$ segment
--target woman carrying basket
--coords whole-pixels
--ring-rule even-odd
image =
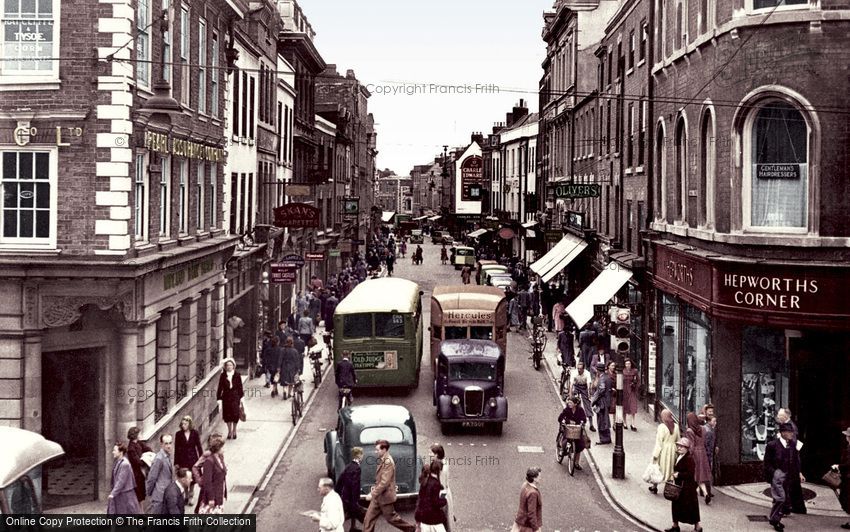
[[[559,431],[556,444],[562,446],[564,442],[563,440],[566,436],[566,430],[564,426],[568,424],[580,425],[583,433],[585,424],[587,420],[586,414],[580,405],[581,399],[576,395],[567,399],[566,406],[558,418],[559,426]],[[575,468],[581,471],[580,460],[581,453],[585,448],[584,438],[581,433],[578,438],[573,440],[575,452]]]

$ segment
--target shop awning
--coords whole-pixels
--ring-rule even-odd
[[[389,223],[395,215],[396,214],[395,212],[387,211],[383,211],[382,214],[382,222],[385,223]]]
[[[587,247],[587,242],[577,237],[570,235],[566,235],[554,247],[541,258],[535,262],[530,266],[531,270],[538,274],[543,282],[547,282],[553,278]]]
[[[522,227],[528,229],[530,229],[537,225],[538,225],[538,221],[534,220],[527,222],[522,224]]]
[[[333,243],[333,239],[327,238],[324,239],[321,239],[315,242],[316,245],[323,246]]]
[[[633,275],[632,271],[614,262],[610,262],[589,286],[565,309],[579,328],[583,326],[594,316],[594,305],[606,304]]]
[[[412,219],[412,221],[421,221],[426,219],[430,217],[427,215],[423,215],[425,216],[420,216]]]
[[[440,215],[436,215],[428,218],[429,221],[436,221],[440,219],[441,217]]]
[[[484,228],[473,231],[466,236],[473,238],[478,238],[483,235],[489,231],[488,229],[482,229]]]

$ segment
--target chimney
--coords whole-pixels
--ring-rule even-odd
[[[347,69],[346,74],[346,79],[348,79],[352,80],[356,79],[355,73],[353,69]]]
[[[484,138],[482,133],[480,132],[473,132],[471,136],[471,142],[476,142],[480,145],[483,144]]]
[[[505,127],[508,128],[512,126],[513,122],[514,116],[513,112],[507,112],[506,115]]]
[[[520,99],[517,106],[513,107],[512,113],[512,120],[514,124],[524,117],[528,115],[528,109],[526,103],[524,99]]]

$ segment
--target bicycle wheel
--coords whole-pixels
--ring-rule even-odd
[[[566,400],[567,396],[567,379],[566,372],[562,371],[560,378],[559,387],[559,393],[562,400]]]
[[[572,442],[568,442],[565,451],[568,460],[567,467],[570,476],[573,476],[575,471],[575,453],[573,449],[573,445]]]
[[[559,442],[556,446],[556,457],[558,464],[562,463],[565,456],[564,446],[560,444],[561,439],[562,437],[560,433],[558,437],[558,442]]]
[[[303,416],[303,405],[304,403],[303,392],[299,391],[298,394],[298,416],[299,418]]]
[[[291,413],[293,425],[297,424],[299,414],[298,413],[299,409],[297,403],[297,393],[294,393],[292,398],[291,409]]]
[[[533,355],[533,365],[535,370],[539,370],[540,368],[541,363],[542,355],[541,353],[536,351]]]

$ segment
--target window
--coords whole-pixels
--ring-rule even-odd
[[[474,339],[489,340],[493,340],[493,326],[470,326],[469,338]]]
[[[55,238],[55,189],[55,172],[52,168],[51,153],[46,151],[35,152],[29,151],[2,151],[2,168],[0,178],[4,194],[2,223],[2,243],[31,244],[52,244],[51,237]]]
[[[666,162],[665,130],[663,124],[659,124],[657,127],[654,146],[655,151],[654,156],[654,174],[656,182],[656,190],[658,191],[655,195],[655,208],[657,215],[660,219],[666,219],[667,215],[666,207],[667,203],[666,199],[667,195]]]
[[[715,157],[715,145],[713,120],[710,112],[706,111],[703,117],[701,132],[700,175],[699,200],[699,216],[698,223],[702,226],[713,225],[713,200]]]
[[[237,70],[232,76],[233,84],[232,92],[233,96],[232,109],[232,122],[231,127],[233,135],[238,137],[240,134],[240,117],[241,113],[240,98],[240,74]]]
[[[611,101],[612,100],[608,99],[606,105],[607,109],[606,116],[606,140],[607,138],[606,147],[606,153],[611,153]]]
[[[180,54],[179,58],[181,82],[181,103],[190,107],[190,65],[190,13],[187,5],[181,8],[180,30],[181,34],[180,43]]]
[[[160,236],[166,237],[170,236],[170,218],[171,184],[171,161],[170,157],[162,157],[161,162],[160,197]]]
[[[375,337],[386,338],[405,338],[405,316],[397,313],[375,313]]]
[[[205,164],[199,163],[197,167],[196,215],[197,230],[202,231],[204,228],[204,215],[205,211],[204,196],[204,189],[206,185],[205,175]]]
[[[450,363],[449,368],[449,380],[453,381],[460,380],[474,380],[483,381],[481,380],[495,381],[497,373],[495,363],[481,362],[461,362],[459,361]]]
[[[372,314],[365,313],[367,314],[359,314],[343,315],[343,337],[346,339],[367,338],[372,336]]]
[[[806,6],[809,4],[809,0],[753,0],[753,9],[769,9],[773,8],[777,6],[794,6],[792,5]]]
[[[211,53],[212,55],[211,65],[210,102],[210,112],[213,117],[218,117],[219,113],[219,94],[218,90],[219,84],[219,41],[217,32],[213,32],[212,37]]]
[[[628,65],[628,69],[633,69],[635,62],[635,31],[631,29],[629,39],[629,48]]]
[[[613,81],[613,75],[612,77],[613,69],[612,71],[613,65],[613,52],[609,50],[607,59],[608,77],[608,81],[607,85],[611,85]]]
[[[229,197],[229,233],[232,235],[237,234],[237,228],[238,230],[237,222],[239,210],[238,205],[238,195],[239,173],[231,173]]]
[[[657,14],[655,32],[655,44],[656,62],[664,57],[666,53],[666,44],[665,40],[666,34],[666,18],[667,14],[665,10],[665,0],[656,0]]]
[[[253,224],[255,220],[254,193],[254,173],[248,173],[247,190],[247,201],[246,212],[248,216],[246,220],[245,231],[250,232],[253,228]]]
[[[279,145],[277,151],[278,161],[279,163],[284,161],[285,138],[284,134],[283,113],[283,107],[281,102],[277,102],[277,122],[276,133],[277,131]]]
[[[218,221],[217,216],[218,209],[217,204],[217,165],[211,162],[209,170],[209,194],[210,216],[210,228],[217,228]]]
[[[626,167],[631,168],[634,166],[634,154],[635,132],[634,128],[635,126],[635,119],[634,115],[635,111],[633,102],[630,102],[628,106],[627,127],[628,135],[627,139],[626,160]]]
[[[207,29],[205,20],[200,19],[198,28],[198,78],[199,82],[198,89],[198,111],[205,114],[207,110]]]
[[[644,61],[646,58],[647,47],[648,31],[648,27],[645,19],[641,21],[641,33],[640,40],[639,53],[638,57],[639,61]]]
[[[241,111],[242,115],[241,122],[241,137],[245,138],[249,138],[248,129],[248,76],[247,72],[242,72],[242,79],[241,92],[243,93],[241,99]]]
[[[359,436],[360,444],[364,446],[373,446],[377,440],[385,440],[391,444],[396,444],[405,442],[403,433],[398,427],[371,427],[363,429]]]
[[[148,189],[147,185],[149,177],[146,162],[146,158],[144,154],[136,154],[135,176],[134,197],[134,222],[136,239],[142,241],[146,241],[148,232]]]
[[[648,100],[642,99],[639,101],[638,122],[637,163],[636,161],[637,166],[643,166],[644,161],[646,138],[646,117]]]
[[[632,250],[632,242],[634,231],[633,208],[633,204],[632,200],[626,200],[626,233],[625,237],[626,251],[631,252]]]
[[[687,174],[688,155],[687,152],[687,135],[684,119],[680,119],[677,124],[676,135],[675,188],[674,192],[675,196],[675,214],[677,220],[683,220],[685,215],[686,188],[688,183]]]
[[[137,61],[136,66],[137,80],[140,85],[145,87],[149,87],[151,83],[150,77],[151,67],[151,41],[150,36],[151,0],[138,0],[137,9],[137,36],[136,47]]]
[[[171,73],[172,69],[171,64],[173,60],[171,34],[170,27],[171,21],[167,20],[165,25],[162,30],[162,44],[163,48],[162,52],[164,59],[162,67],[162,76],[165,81],[171,82]],[[162,0],[162,9],[167,12],[169,8],[169,0]]]
[[[0,75],[46,76],[58,78],[58,62],[40,59],[58,56],[59,33],[58,28],[59,18],[58,13],[54,13],[54,0],[4,0],[4,9],[0,17],[0,24],[4,30],[4,36],[0,48],[0,57],[10,60],[0,61]],[[57,8],[60,2],[55,2]]]
[[[188,233],[189,201],[188,191],[189,187],[188,182],[189,164],[188,160],[183,159],[179,164],[179,209],[178,213],[179,225],[179,232],[183,234]]]
[[[773,101],[761,107],[753,113],[748,121],[747,135],[750,148],[746,151],[748,162],[745,166],[744,194],[745,200],[745,222],[749,227],[804,229],[808,228],[808,144],[809,128],[802,114],[787,102]]]
[[[238,232],[242,233],[245,227],[246,215],[246,191],[247,177],[245,173],[240,173],[239,190],[240,193],[239,198],[239,205]]]
[[[675,36],[677,49],[681,48],[687,45],[688,41],[688,37],[687,33],[688,25],[686,6],[683,0],[679,0],[676,5],[676,34]]]

